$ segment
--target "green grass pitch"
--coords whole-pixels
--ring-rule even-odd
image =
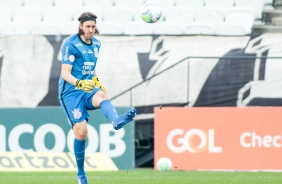
[[[282,184],[282,172],[233,172],[211,171],[176,171],[162,172],[156,171],[152,169],[137,169],[128,171],[122,170],[123,171],[92,172],[87,172],[89,184]],[[76,184],[76,173],[72,172],[0,172],[0,183],[3,184]]]

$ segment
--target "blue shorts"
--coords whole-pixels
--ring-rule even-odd
[[[74,91],[74,92],[65,96],[61,99],[59,100],[62,108],[63,108],[64,112],[68,119],[69,124],[72,128],[77,122],[81,122],[88,119],[89,114],[88,114],[87,110],[93,110],[98,109],[93,106],[92,101],[93,96],[95,95],[97,91],[101,90],[100,88],[96,88],[91,92],[85,92],[81,90]]]

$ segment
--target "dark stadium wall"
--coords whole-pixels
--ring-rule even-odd
[[[131,92],[127,92],[112,100],[116,106],[135,106],[143,113],[152,113],[155,105],[172,106],[187,106],[191,107],[206,106],[214,107],[221,106],[282,106],[282,89],[281,58],[274,58],[282,55],[280,47],[282,40],[282,34],[265,34],[254,38],[246,36],[236,37],[190,36],[139,36],[135,37],[121,36],[98,36],[102,43],[97,68],[98,75],[102,83],[106,86],[109,96],[113,97],[145,80],[143,84],[137,85]],[[1,55],[0,62],[1,71],[0,102],[0,107],[25,107],[48,106],[59,106],[57,98],[57,89],[60,72],[60,49],[66,36],[6,36],[0,38],[0,51]],[[17,80],[22,79],[22,85],[16,89],[8,80]],[[184,61],[153,78],[153,76],[182,60]],[[15,45],[12,41],[16,39],[19,44]],[[185,60],[188,56],[193,58]]]

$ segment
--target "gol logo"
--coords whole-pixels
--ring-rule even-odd
[[[205,150],[206,150],[210,153],[221,153],[222,151],[222,147],[216,147],[215,144],[214,137],[215,137],[213,129],[209,129],[207,133],[202,130],[198,129],[193,129],[189,130],[185,133],[183,129],[175,129],[168,133],[166,142],[168,147],[172,152],[179,153],[186,151],[193,153],[201,152]],[[198,137],[200,141],[200,143],[196,145],[194,139]]]

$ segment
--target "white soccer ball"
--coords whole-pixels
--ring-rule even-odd
[[[159,171],[167,171],[171,170],[172,166],[172,162],[169,158],[163,157],[159,159],[158,160],[156,166]]]
[[[149,1],[147,2],[141,6],[140,11],[140,15],[143,21],[145,21],[147,23],[154,23],[161,19],[162,14],[162,10],[161,8],[156,2],[152,1]]]

